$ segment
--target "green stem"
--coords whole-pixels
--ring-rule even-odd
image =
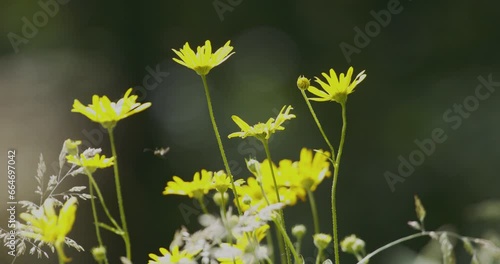
[[[318,214],[316,205],[314,197],[314,194],[310,191],[312,190],[307,190],[307,194],[309,198],[312,213],[314,225],[314,230],[315,234],[316,234],[320,233],[319,222]]]
[[[299,254],[300,256],[302,242],[302,238],[296,240],[298,241],[295,243],[295,249],[298,255]]]
[[[66,258],[64,254],[63,248],[63,243],[56,243],[56,246],[55,246],[58,256],[58,263],[61,264],[65,264],[66,262]]]
[[[302,95],[316,124],[322,135],[324,139],[330,150],[332,157],[333,161],[335,158],[335,153],[333,145],[330,142],[323,129],[321,124],[318,119],[312,106],[304,90],[301,90]]]
[[[124,231],[123,237],[125,242],[126,252],[126,257],[131,261],[131,243],[128,230],[125,213],[123,200],[121,190],[120,180],[118,168],[118,162],[113,132],[113,128],[108,128],[108,132],[109,134],[112,152],[114,159],[114,164],[113,169],[114,167],[115,184],[118,203],[122,227],[123,233]]]
[[[91,199],[91,204],[92,212],[94,220],[94,224],[96,233],[97,240],[99,245],[99,247],[104,248],[100,231],[98,223],[99,223],[98,217],[96,209],[94,193],[94,189],[93,184],[91,179],[93,179],[91,173],[87,171],[87,173],[89,177],[89,193],[91,196],[90,201]],[[108,263],[107,256],[105,256],[104,260],[106,264]]]
[[[285,251],[285,247],[283,239],[283,237],[280,232],[279,229],[279,222],[278,224],[275,220],[276,231],[276,235],[278,243],[278,247],[279,247],[281,263],[287,263],[287,260]]]
[[[224,149],[218,129],[215,118],[212,106],[210,94],[207,82],[205,75],[201,75],[204,87],[206,97],[207,101],[208,109],[212,124],[219,148],[221,156],[222,157],[225,169],[230,178],[234,197],[235,197],[237,209],[240,216],[242,212],[239,199],[238,200],[238,195],[233,176],[230,169]]]
[[[282,237],[284,238],[285,244],[290,250],[295,260],[295,263],[300,263],[300,258],[298,254],[293,245],[293,244],[288,236],[286,231],[283,226],[279,223],[278,224],[278,220],[274,220],[275,223],[279,232],[280,232]]]
[[[89,178],[89,187],[93,186],[94,190],[96,191],[97,197],[98,197],[100,201],[102,206],[105,213],[116,229],[123,232],[121,229],[121,228],[116,221],[112,216],[109,211],[108,207],[107,207],[99,187],[98,186],[92,174],[88,171],[87,170],[87,175]]]
[[[261,140],[262,143],[265,149],[266,154],[269,164],[273,181],[277,199],[278,202],[281,202],[279,191],[275,175],[273,165],[269,148],[268,140]]]
[[[282,202],[281,201],[279,193],[279,188],[276,179],[274,171],[273,164],[270,151],[269,148],[268,140],[266,140],[262,139],[261,141],[264,147],[269,164],[276,194],[278,202]],[[285,230],[285,232],[283,233],[286,238],[284,236],[283,239],[286,240],[286,239],[290,240],[286,232],[285,226],[285,220],[283,212],[283,210],[279,210],[280,220],[281,227]],[[285,244],[285,249],[286,257],[288,261],[286,262],[289,263],[290,261],[290,250],[288,244]]]
[[[224,194],[223,192],[218,192],[220,193],[222,198],[221,199],[220,212],[222,221],[224,226],[225,226],[226,230],[228,233],[227,237],[230,244],[231,245],[233,245],[232,235],[231,232],[228,222],[226,211],[226,207],[225,203]]]
[[[204,214],[209,214],[209,213],[203,201],[203,197],[199,198],[197,200],[200,205],[201,208]]]
[[[269,259],[274,259],[274,251],[273,240],[272,235],[270,229],[267,230],[266,241],[268,246],[269,252],[270,254],[268,255]]]
[[[404,237],[398,239],[379,248],[365,256],[361,260],[356,263],[359,264],[366,264],[368,261],[370,259],[381,252],[401,243],[417,238],[425,236],[430,236],[431,238],[442,234],[446,234],[451,237],[453,237],[462,241],[467,240],[483,246],[491,247],[500,252],[500,248],[499,248],[494,244],[490,241],[479,238],[470,237],[462,236],[458,234],[450,232],[444,231],[427,231],[423,232],[414,234]]]
[[[320,264],[321,262],[322,257],[323,259],[323,250],[319,250],[317,256],[315,264]]]
[[[433,232],[421,232],[423,233],[419,233],[407,236],[396,240],[381,247],[367,255],[364,258],[357,262],[357,264],[362,264],[367,263],[368,260],[372,257],[385,250],[403,242],[416,238],[424,236],[428,236]]]
[[[334,165],[333,163],[334,169],[334,173],[332,187],[331,195],[332,211],[333,235],[334,235],[333,240],[334,247],[335,263],[338,264],[340,263],[339,254],[339,250],[338,227],[337,219],[336,198],[336,190],[338,178],[340,163],[341,158],[344,144],[346,135],[347,124],[346,111],[346,102],[341,103],[342,111],[342,128],[341,137],[339,145],[338,154],[336,158]]]

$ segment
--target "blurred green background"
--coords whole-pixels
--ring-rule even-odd
[[[500,143],[500,95],[496,92],[468,111],[457,130],[442,118],[444,114],[475,94],[479,75],[500,82],[500,31],[498,27],[499,1],[386,1],[259,1],[231,0],[203,1],[25,1],[3,0],[0,4],[0,86],[2,93],[0,136],[1,160],[6,161],[7,149],[17,149],[17,198],[36,200],[34,177],[40,152],[48,163],[48,175],[56,173],[50,164],[57,160],[63,141],[68,138],[85,140],[87,145],[102,148],[104,154],[111,155],[108,136],[83,116],[70,112],[74,98],[89,104],[94,93],[116,99],[132,86],[142,100],[154,103],[149,110],[120,122],[115,131],[126,207],[132,239],[134,263],[147,263],[147,253],[158,253],[158,248],[168,246],[176,229],[185,224],[193,232],[198,228],[195,214],[183,219],[179,209],[180,204],[194,205],[187,197],[164,196],[160,193],[174,174],[189,180],[200,169],[218,170],[223,168],[207,111],[201,80],[194,72],[173,62],[172,48],[179,49],[187,41],[195,47],[210,39],[215,49],[230,39],[237,53],[209,74],[208,79],[221,136],[238,130],[229,116],[236,114],[251,123],[265,121],[286,104],[291,104],[297,117],[286,124],[286,130],[273,136],[271,148],[275,161],[286,158],[298,160],[301,147],[326,148],[296,86],[299,74],[312,78],[332,68],[344,73],[352,65],[356,74],[365,68],[368,77],[348,99],[348,133],[338,187],[339,234],[341,238],[354,233],[366,240],[368,252],[399,237],[412,233],[406,222],[414,219],[413,195],[418,194],[428,210],[427,227],[433,229],[446,225],[460,233],[472,236],[499,235],[499,204],[492,203],[487,210],[477,205],[500,199],[499,155]],[[448,136],[403,183],[396,183],[394,193],[383,176],[386,171],[397,173],[400,155],[406,158],[418,148],[414,141],[430,138],[435,128],[442,128]],[[86,249],[85,253],[67,250],[74,263],[93,263],[89,248],[95,245],[89,202],[80,202],[76,224],[70,235]],[[252,154],[264,160],[264,152],[247,140],[223,139],[234,174],[243,179],[249,176],[243,160]],[[421,239],[393,249],[375,258],[369,263],[440,263],[429,260],[413,261],[427,240]],[[318,115],[333,142],[337,142],[340,129],[340,106],[335,103],[313,103]],[[323,232],[331,228],[329,179],[316,192]],[[285,210],[288,226],[301,223],[312,227],[308,202]],[[110,202],[115,203],[112,172],[110,168],[95,173]],[[116,258],[124,253],[121,239],[105,234],[110,256]],[[169,146],[170,150],[164,160],[143,149]],[[27,257],[20,258],[15,263],[55,263],[55,254],[50,261]],[[389,6],[394,12],[381,24],[374,18]],[[7,201],[6,177],[2,177],[0,201]],[[6,248],[0,247],[0,263],[11,263]],[[305,244],[304,257],[315,256],[310,239]],[[67,182],[68,186],[87,183],[82,175]],[[460,263],[468,263],[467,255],[460,248],[457,253]],[[357,50],[346,56],[340,47],[349,44]],[[353,257],[342,253],[342,264],[355,263]],[[0,202],[1,219],[6,219],[6,202]],[[357,29],[368,35],[360,40]],[[0,226],[6,228],[6,220]]]

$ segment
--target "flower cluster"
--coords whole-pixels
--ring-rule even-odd
[[[213,172],[205,170],[201,170],[201,172],[196,172],[193,177],[193,181],[185,181],[177,176],[173,176],[173,181],[169,181],[163,192],[164,195],[169,195],[173,194],[178,195],[186,195],[192,198],[201,199],[205,195],[211,190],[217,190],[220,192],[224,192],[228,189],[231,188],[230,179],[226,173],[222,171]],[[245,181],[241,179],[234,182],[237,187]]]
[[[304,200],[308,191],[315,191],[318,185],[327,177],[331,177],[330,164],[328,160],[330,156],[329,152],[319,150],[315,153],[309,149],[303,148],[300,153],[300,160],[294,162],[290,160],[286,159],[280,161],[277,167],[273,162],[272,164],[275,175],[281,202],[287,205],[295,205],[298,199]],[[269,164],[270,161],[266,159],[259,165],[254,177],[249,177],[246,184],[237,187],[240,201],[244,210],[253,206],[262,207],[278,202],[272,177],[271,168]],[[251,159],[250,163],[256,162]]]
[[[267,140],[273,134],[278,131],[286,129],[281,125],[286,121],[296,117],[294,114],[290,114],[290,112],[293,108],[290,106],[283,106],[276,119],[270,117],[266,123],[257,123],[256,125],[252,126],[249,125],[239,117],[235,115],[232,116],[233,121],[238,125],[241,130],[240,132],[236,132],[229,134],[228,138],[238,137],[245,138],[249,136],[255,137],[261,140]]]

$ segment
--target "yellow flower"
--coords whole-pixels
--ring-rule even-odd
[[[238,137],[245,138],[249,136],[255,137],[261,140],[265,140],[269,139],[270,135],[277,131],[286,129],[281,125],[288,120],[297,117],[289,112],[293,109],[291,106],[284,106],[281,110],[276,119],[271,118],[265,123],[259,123],[253,126],[249,125],[239,117],[235,115],[232,116],[233,121],[241,128],[241,132],[236,132],[229,134],[228,138]]]
[[[324,91],[321,90],[313,86],[309,86],[308,91],[319,97],[314,98],[309,98],[309,100],[318,101],[335,101],[341,104],[345,103],[347,99],[348,94],[352,93],[357,85],[363,81],[366,77],[365,71],[360,72],[352,82],[351,81],[352,76],[354,68],[350,67],[345,77],[343,72],[340,75],[338,79],[334,70],[330,68],[329,75],[326,73],[322,73],[323,77],[326,79],[327,83],[324,82],[317,77],[315,77],[315,81],[319,84]]]
[[[230,187],[232,190],[231,178],[223,171],[219,171],[214,173],[213,177],[212,181],[213,180],[212,184],[213,188],[220,192],[225,193]],[[244,179],[239,179],[234,182],[235,186],[239,186],[244,183]]]
[[[209,40],[207,40],[204,46],[197,47],[197,51],[195,54],[187,42],[185,44],[179,51],[172,49],[180,59],[174,58],[172,59],[176,62],[193,70],[198,74],[204,76],[208,74],[212,68],[216,67],[230,57],[235,52],[230,52],[234,49],[230,45],[230,41],[227,41],[225,45],[217,50],[215,53],[212,53],[212,49],[211,44]]]
[[[186,182],[179,177],[174,175],[173,180],[175,181],[169,181],[163,192],[164,195],[176,194],[177,195],[187,195],[191,198],[201,199],[204,195],[208,193],[213,187],[212,183],[213,181],[213,172],[202,170],[200,175],[200,171],[195,173],[192,182]]]
[[[114,163],[114,157],[108,158],[105,157],[105,155],[100,156],[102,155],[97,154],[92,157],[88,158],[83,153],[78,157],[79,156],[70,155],[66,156],[66,158],[68,162],[87,169],[90,173],[94,173],[97,168],[104,168],[112,166]]]
[[[136,102],[137,98],[137,95],[130,96],[132,89],[131,87],[118,102],[111,102],[107,96],[99,97],[98,95],[94,95],[92,99],[92,105],[84,106],[79,100],[75,99],[73,106],[72,112],[81,113],[93,121],[101,124],[105,129],[112,129],[118,121],[134,114],[142,111],[150,107],[151,103],[146,103],[142,104]]]
[[[275,175],[280,201],[286,205],[291,206],[295,205],[298,199],[305,200],[308,191],[315,191],[318,185],[327,177],[331,177],[331,171],[329,170],[330,164],[328,160],[330,153],[325,151],[320,150],[315,153],[311,150],[303,148],[300,154],[300,160],[294,162],[287,159],[281,160],[277,166],[273,163],[271,164]],[[262,163],[259,163],[259,174],[255,177],[249,177],[247,183],[238,187],[238,198],[242,206],[242,210],[246,211],[251,207],[263,208],[269,204],[278,203],[269,160],[265,159]],[[245,199],[250,201],[250,203],[243,203]],[[262,187],[258,184],[262,182]]]
[[[20,218],[30,224],[28,225],[21,224],[21,235],[25,237],[30,238],[47,243],[47,244],[54,245],[63,257],[66,262],[70,260],[64,255],[63,247],[66,236],[71,230],[75,219],[75,215],[77,207],[76,204],[77,200],[76,197],[72,197],[65,202],[58,216],[54,209],[54,201],[50,198],[45,200],[44,205],[30,213],[21,213]]]
[[[197,263],[194,259],[194,255],[184,250],[180,251],[178,246],[174,246],[171,251],[168,250],[164,248],[160,248],[159,250],[161,254],[161,256],[155,255],[157,254],[150,253],[149,256],[151,258],[148,262],[148,264],[169,264],[180,263],[184,264]]]
[[[296,186],[304,188],[306,190],[315,191],[318,185],[322,182],[325,177],[330,177],[331,173],[329,169],[330,163],[328,159],[330,156],[329,152],[320,150],[313,155],[313,151],[305,148],[302,148],[300,155],[300,160],[298,163],[298,177],[294,183]]]

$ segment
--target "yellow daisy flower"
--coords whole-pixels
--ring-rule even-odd
[[[213,172],[202,170],[201,173],[197,172],[194,174],[193,181],[189,182],[186,182],[177,176],[173,176],[173,181],[169,181],[163,192],[164,195],[168,195],[172,194],[179,195],[187,195],[191,198],[201,199],[204,195],[208,193],[213,187],[212,183],[213,181]]]
[[[270,135],[277,131],[286,129],[281,125],[286,121],[296,117],[294,114],[290,114],[290,111],[293,109],[292,106],[284,106],[276,118],[277,119],[271,118],[265,123],[259,123],[253,126],[249,125],[239,117],[235,115],[232,116],[233,121],[241,128],[241,132],[235,132],[228,135],[228,138],[238,137],[245,138],[249,136],[255,137],[261,140],[265,140],[269,139]]]
[[[366,77],[365,71],[360,72],[352,82],[351,81],[352,76],[353,72],[353,68],[351,66],[345,76],[343,72],[337,79],[337,75],[333,69],[330,69],[329,74],[325,73],[322,73],[323,77],[325,78],[327,83],[324,82],[317,77],[315,77],[315,81],[319,84],[324,91],[321,90],[313,86],[309,86],[307,90],[318,97],[313,98],[309,98],[309,100],[318,101],[334,101],[342,104],[346,102],[348,94],[352,93],[357,85],[363,81]]]
[[[73,106],[72,112],[81,113],[93,121],[101,124],[105,129],[113,129],[118,121],[127,117],[145,110],[151,106],[150,102],[142,104],[136,102],[138,96],[134,95],[130,96],[132,89],[131,87],[118,102],[111,102],[107,96],[99,97],[98,95],[94,95],[92,99],[92,105],[84,106],[79,100],[75,99]]]
[[[232,189],[231,178],[223,171],[219,171],[214,173],[213,177],[212,182],[213,189],[215,189],[219,192],[225,193],[228,189]],[[244,183],[244,179],[239,179],[234,182],[235,186],[239,186]]]
[[[171,251],[168,250],[164,248],[160,248],[159,250],[161,254],[160,256],[156,255],[157,254],[150,253],[149,256],[151,258],[148,262],[148,264],[171,264],[180,263],[184,264],[197,263],[194,259],[194,255],[184,250],[180,251],[178,246],[174,246]]]
[[[302,148],[300,155],[300,160],[298,163],[298,177],[296,180],[295,184],[305,189],[306,190],[315,191],[318,185],[322,182],[325,177],[329,177],[331,176],[329,157],[330,157],[330,153],[326,151],[320,150],[313,155],[313,151],[306,148]]]
[[[66,158],[68,162],[87,169],[90,173],[94,173],[97,168],[106,168],[111,166],[115,163],[114,162],[115,157],[107,158],[103,155],[97,154],[92,157],[88,158],[83,153],[78,157],[79,156],[70,155],[66,156]]]
[[[197,52],[195,53],[186,41],[185,45],[179,51],[172,49],[180,59],[173,58],[174,61],[195,71],[198,75],[204,76],[208,74],[212,68],[217,66],[229,58],[235,52],[230,52],[234,49],[230,45],[230,41],[227,41],[225,45],[217,50],[215,53],[212,53],[212,49],[211,44],[209,40],[207,40],[204,46],[197,47]]]
[[[44,242],[51,245],[54,245],[63,257],[66,262],[70,260],[64,255],[63,248],[64,242],[67,234],[71,231],[75,218],[77,198],[76,197],[72,197],[65,202],[62,208],[57,216],[54,207],[54,203],[53,199],[46,199],[43,206],[29,213],[21,213],[19,217],[28,223],[28,225],[21,224],[20,228],[24,231],[19,232],[22,236]]]

